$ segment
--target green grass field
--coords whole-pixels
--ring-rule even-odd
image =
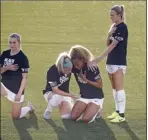
[[[15,32],[22,34],[22,48],[29,58],[31,67],[26,92],[26,96],[24,106],[30,99],[36,108],[36,112],[30,116],[29,115],[24,119],[17,121],[13,121],[10,116],[11,110],[11,105],[4,97],[1,101],[1,136],[2,140],[146,140],[146,2],[142,1],[132,2],[127,1],[101,2],[90,1],[72,2],[64,1],[66,2],[58,1],[54,2],[52,1],[24,2],[18,1],[20,2],[1,2],[2,11],[1,16],[1,42],[2,50],[7,49],[8,45],[8,37],[10,33]],[[59,113],[57,109],[54,110],[52,116],[52,120],[46,122],[42,117],[46,104],[42,95],[42,90],[45,86],[45,78],[48,67],[54,63],[59,53],[65,51],[69,50],[72,45],[79,44],[83,45],[90,49],[95,56],[101,54],[106,47],[105,43],[106,35],[111,23],[109,15],[109,10],[113,4],[124,4],[126,9],[126,20],[128,25],[129,31],[128,58],[128,67],[125,79],[125,88],[127,95],[127,107],[126,111],[127,123],[119,124],[121,125],[111,124],[106,118],[106,116],[113,111],[114,105],[110,82],[105,67],[105,60],[100,63],[99,66],[103,80],[105,97],[104,108],[104,119],[98,120],[92,124],[77,123],[70,121],[62,121],[59,116]],[[78,88],[74,79],[72,77],[70,90],[78,95]]]

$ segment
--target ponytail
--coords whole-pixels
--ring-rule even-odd
[[[124,5],[121,5],[121,18],[124,23],[125,21],[125,12]]]

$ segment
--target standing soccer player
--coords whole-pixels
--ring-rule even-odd
[[[49,69],[47,73],[47,81],[45,89],[43,92],[44,97],[48,104],[43,116],[46,119],[50,119],[52,111],[52,108],[59,107],[60,114],[62,119],[70,119],[71,117],[71,112],[73,103],[71,98],[75,98],[74,96],[69,93],[69,84],[71,76],[72,64],[71,60],[68,55],[67,53],[61,53],[57,59],[56,64],[52,65]]]
[[[126,59],[127,55],[127,51],[128,35],[128,31],[127,26],[124,21],[125,17],[124,16],[125,14],[124,7],[123,5],[119,6],[120,5],[116,5],[112,7],[110,12],[110,16],[113,23],[109,31],[107,39],[107,45],[108,47],[104,53],[99,57],[90,62],[88,66],[90,67],[94,66],[91,64],[96,64],[100,62],[101,60],[107,56],[106,68],[111,82],[113,91],[113,95],[115,103],[116,111],[111,114],[108,118],[111,122],[116,123],[125,121],[125,117],[124,112],[125,114],[126,100],[126,96],[123,83],[124,77],[126,71],[127,61]]]
[[[87,63],[88,62],[91,60],[92,60],[93,56],[90,51],[86,48],[77,44],[70,49],[69,54],[70,56],[74,67],[72,72],[73,72],[77,82],[79,86],[80,92],[81,97],[77,100],[72,110],[72,115],[71,115],[73,120],[78,120],[82,119],[84,122],[89,123],[93,122],[95,119],[97,115],[101,110],[103,106],[104,96],[102,88],[103,84],[102,85],[102,80],[100,74],[100,72],[98,68],[93,72],[90,70],[88,70]]]
[[[7,97],[12,103],[12,118],[14,119],[18,119],[23,117],[29,112],[33,111],[34,109],[34,108],[31,103],[28,103],[28,106],[24,107],[22,107],[24,99],[24,91],[26,86],[28,73],[29,67],[29,62],[27,57],[23,52],[20,47],[21,43],[20,35],[13,33],[15,34],[11,34],[9,38],[9,49],[3,52],[1,56],[0,57],[1,75],[2,76],[1,83],[1,95],[7,96]]]

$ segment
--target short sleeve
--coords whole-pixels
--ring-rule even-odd
[[[22,73],[28,73],[29,71],[29,66],[30,68],[29,63],[29,61],[27,57],[28,56],[24,56],[22,59],[22,62],[20,66],[22,71]]]
[[[120,28],[119,26],[115,32],[115,34],[114,39],[118,41],[119,42],[124,41],[124,40],[126,36],[126,30],[125,26],[121,26]]]
[[[96,70],[92,72],[95,80],[101,79],[99,68],[96,69]]]
[[[57,87],[58,85],[58,73],[56,68],[54,67],[52,67],[48,70],[47,75],[47,81],[50,85],[52,87]]]
[[[0,56],[0,65],[3,65],[4,61],[4,51]]]

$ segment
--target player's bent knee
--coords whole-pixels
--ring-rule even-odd
[[[75,121],[79,118],[76,114],[71,114],[71,119]]]
[[[20,119],[20,114],[12,114],[12,119],[15,120]]]
[[[16,120],[14,119],[20,119],[20,113],[22,112],[17,112],[13,111],[15,112],[12,111],[12,115],[11,113],[12,117],[12,119]]]
[[[83,116],[82,121],[84,121],[86,123],[90,122],[92,120],[88,117]]]

